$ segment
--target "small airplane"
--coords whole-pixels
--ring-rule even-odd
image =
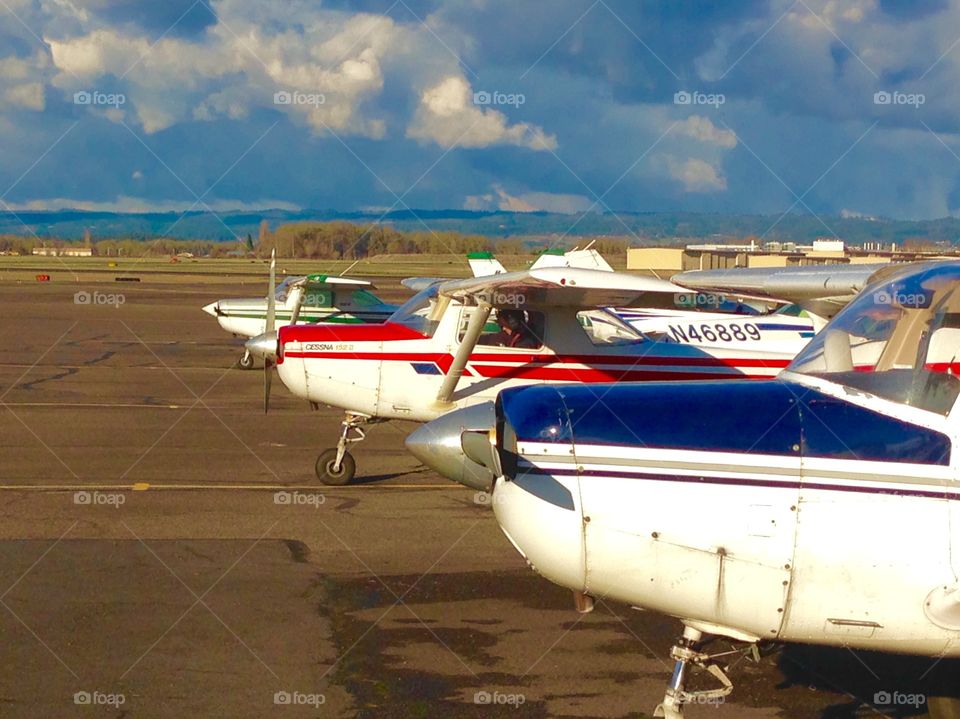
[[[280,285],[271,290],[275,305],[274,328],[300,322],[330,324],[361,323],[382,323],[397,309],[396,305],[385,303],[370,291],[375,285],[366,281],[322,274],[312,274],[306,276],[285,278]],[[222,299],[204,306],[202,310],[215,317],[222,328],[233,335],[250,338],[261,334],[267,330],[268,299],[264,297],[252,298]],[[253,369],[254,357],[246,350],[238,363],[242,369]],[[275,284],[275,258],[272,254],[270,267],[272,288]]]
[[[489,426],[477,426],[474,407],[454,412],[417,430],[448,463],[466,456],[496,476],[489,502],[505,535],[538,574],[573,591],[577,609],[588,612],[599,597],[679,618],[684,632],[671,651],[676,667],[655,716],[680,719],[689,703],[727,696],[734,684],[704,645],[711,636],[753,644],[772,641],[844,647],[934,658],[960,657],[960,376],[960,261],[890,267],[840,311],[776,379],[756,382],[574,384],[508,388],[499,394]],[[960,705],[951,688],[932,681],[926,696],[931,717],[957,717]],[[693,665],[707,670],[720,684],[706,691],[688,691],[687,676]]]
[[[281,380],[295,396],[346,410],[338,445],[318,456],[316,475],[327,484],[345,484],[354,476],[356,464],[346,447],[364,438],[363,425],[394,418],[426,422],[457,408],[490,402],[505,387],[554,381],[583,383],[664,379],[770,378],[787,365],[794,355],[768,351],[758,344],[749,348],[705,347],[653,340],[642,335],[604,308],[614,306],[671,307],[683,288],[663,280],[598,270],[561,267],[551,267],[431,284],[414,296],[382,325],[289,325],[247,341],[247,350],[265,360],[265,409],[269,402],[271,367],[275,364]],[[477,483],[493,481],[487,469],[463,464],[461,473],[481,470]],[[489,423],[488,413],[477,419]]]
[[[764,349],[782,353],[792,358],[827,321],[797,304],[789,304],[770,314],[739,298],[750,297],[761,305],[771,302],[782,304],[782,299],[768,294],[759,296],[746,292],[732,292],[742,279],[735,269],[716,271],[691,271],[674,276],[670,281],[697,292],[686,292],[676,295],[673,308],[630,307],[624,308],[610,308],[613,313],[639,331],[669,341],[703,347],[728,347],[743,350],[754,349],[760,342]],[[557,249],[544,251],[532,265],[531,269],[546,267],[575,267],[613,272],[612,268],[590,243],[584,247],[565,251]],[[501,265],[487,253],[478,253],[470,262],[475,274],[505,272]],[[789,293],[783,282],[777,281],[771,286]],[[859,266],[867,268],[867,277],[880,266]],[[716,292],[718,286],[729,291],[725,294]],[[593,318],[601,323],[603,318]]]

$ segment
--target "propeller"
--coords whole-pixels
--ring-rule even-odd
[[[274,248],[271,252],[271,258],[268,289],[266,322],[264,334],[275,334],[276,304],[276,265]],[[265,354],[264,359],[264,413],[267,414],[269,409],[269,402],[272,378],[272,369],[274,365],[274,358]]]
[[[272,371],[275,366],[279,349],[278,338],[279,333],[276,328],[276,268],[275,251],[271,251],[271,258],[267,299],[267,308],[264,332],[247,340],[245,344],[246,350],[253,356],[262,358],[264,363],[264,414],[268,413],[272,379]],[[294,298],[290,325],[298,323],[305,294],[305,286],[295,284],[291,289]]]

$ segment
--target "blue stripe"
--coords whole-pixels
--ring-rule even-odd
[[[756,326],[761,330],[782,331],[813,332],[813,326],[806,326],[786,324],[765,323],[755,322]]]
[[[411,363],[412,366],[417,374],[422,375],[439,375],[442,373],[435,363]]]
[[[813,489],[818,490],[930,498],[941,499],[960,500],[960,494],[947,492],[946,489],[908,489],[896,487],[871,487],[860,485],[791,480],[779,481],[749,477],[734,478],[713,476],[688,476],[680,475],[623,471],[561,469],[544,469],[530,466],[522,469],[519,477],[549,476],[547,477],[565,476],[596,477],[696,484],[774,488],[793,490]]]
[[[743,382],[719,381],[674,383],[659,382],[521,387],[502,390],[498,405],[521,441],[757,454],[949,466],[952,443],[947,435],[834,398],[808,387],[781,380]]]

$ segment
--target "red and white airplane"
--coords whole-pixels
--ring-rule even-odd
[[[364,424],[393,418],[426,422],[455,409],[490,401],[505,387],[550,382],[590,383],[647,380],[691,380],[774,377],[794,355],[757,348],[704,347],[649,339],[603,307],[674,307],[676,297],[689,291],[668,281],[604,271],[559,266],[437,283],[419,292],[384,323],[344,326],[290,325],[252,339],[246,344],[252,353],[264,358],[267,370],[275,363],[280,378],[292,393],[311,402],[342,408],[346,414],[337,446],[321,453],[316,464],[317,477],[328,484],[345,484],[354,476],[355,462],[346,447],[364,438]],[[489,485],[488,471],[483,467],[476,484]],[[269,398],[270,372],[265,375],[265,407]],[[474,469],[465,464],[461,475]]]

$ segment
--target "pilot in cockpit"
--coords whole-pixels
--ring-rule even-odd
[[[498,311],[496,321],[500,328],[499,332],[483,336],[479,340],[479,344],[496,346],[535,349],[542,344],[527,322],[525,311],[516,309],[504,309]]]

